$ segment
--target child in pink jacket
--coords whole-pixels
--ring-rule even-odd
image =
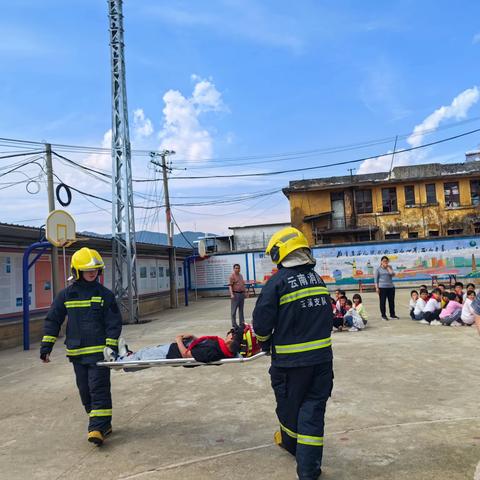
[[[448,302],[442,310],[439,316],[440,321],[443,325],[450,326],[460,326],[463,324],[459,321],[461,316],[462,310],[462,305],[459,300],[459,296],[454,292],[447,294]]]

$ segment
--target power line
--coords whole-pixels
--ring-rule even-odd
[[[171,217],[174,223],[178,229],[181,235],[184,239],[190,246],[193,250],[195,248],[194,246],[187,238],[184,234],[183,232],[176,221],[174,216],[172,212],[171,214]]]
[[[38,154],[42,154],[46,152],[42,151],[32,151],[34,152],[29,152],[12,154],[8,155],[0,156],[0,160],[11,158],[19,157],[24,156]]]
[[[275,161],[281,161],[315,155],[322,154],[329,154],[384,144],[390,143],[396,138],[394,136],[379,139],[356,143],[324,148],[267,154],[257,154],[233,157],[215,157],[202,159],[203,161],[211,163],[222,162],[229,162],[249,160],[260,160],[265,159]],[[53,149],[60,151],[67,151],[77,153],[100,154],[111,155],[111,148],[75,145],[58,143],[51,143]],[[426,129],[412,133],[406,133],[397,135],[399,140],[407,138],[426,135],[435,132],[453,128],[480,120],[480,116],[436,128]],[[44,146],[44,142],[17,139],[5,138],[0,137],[0,145],[17,148],[28,145],[32,146]],[[149,157],[153,150],[132,149],[132,155],[145,156]],[[182,162],[187,165],[191,164],[192,160],[186,159],[176,159],[175,164],[180,165]],[[160,153],[158,150],[153,153]],[[246,164],[243,163],[238,166]]]
[[[276,175],[313,170],[361,162],[368,160],[374,159],[390,154],[388,153],[384,153],[376,155],[360,158],[358,159],[313,166],[294,169],[289,169],[271,172],[261,172],[241,174],[219,175],[197,176],[180,176],[172,177],[172,180],[176,180],[180,179],[185,180],[208,179],[215,178],[239,178],[265,176]],[[480,132],[480,128],[474,130],[436,141],[414,147],[399,150],[395,153],[399,154],[417,150],[431,146],[447,142],[479,132]]]

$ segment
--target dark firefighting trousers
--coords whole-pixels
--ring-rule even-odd
[[[75,361],[72,362],[76,378],[76,382],[84,408],[89,415],[89,421],[88,432],[96,430],[103,433],[111,427],[112,409],[110,374],[110,369],[105,367],[99,367],[94,363],[83,363]]]
[[[297,458],[297,473],[300,480],[317,480],[321,472],[323,450],[324,418],[327,401],[331,394],[333,386],[333,370],[332,361],[307,367],[286,368],[273,366],[270,368],[271,382],[275,395],[277,404],[276,412],[279,420],[282,437],[282,446]]]

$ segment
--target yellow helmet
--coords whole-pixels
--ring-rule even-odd
[[[104,262],[100,254],[95,250],[87,247],[83,247],[75,252],[72,257],[71,262],[71,271],[77,281],[81,277],[79,272],[83,271],[94,270],[103,270],[105,266]]]
[[[301,231],[293,227],[286,227],[273,235],[270,240],[265,253],[270,256],[274,263],[279,264],[290,253],[300,248],[310,248],[306,238]]]

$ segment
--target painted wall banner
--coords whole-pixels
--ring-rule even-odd
[[[226,289],[230,275],[233,271],[233,266],[236,262],[240,265],[242,274],[245,280],[249,279],[246,262],[247,258],[246,254],[229,254],[225,255],[218,255],[195,261],[195,270],[192,264],[191,269],[192,288],[205,289]]]
[[[429,282],[433,274],[440,279],[453,275],[467,279],[480,278],[480,237],[473,236],[430,240],[411,240],[319,247],[313,248],[313,254],[317,262],[315,269],[328,285],[357,285],[360,280],[363,284],[374,283],[374,274],[382,256],[387,255],[396,274],[394,280],[398,282],[405,281],[416,282],[420,281]],[[245,279],[255,280],[258,287],[262,285],[277,271],[276,265],[262,252],[251,252],[247,254],[235,254],[217,255],[197,263],[197,287],[205,289],[221,288],[226,285],[233,263],[239,263]],[[252,267],[247,278],[245,267],[247,257]],[[195,287],[192,267],[192,286]]]
[[[326,283],[341,285],[359,283],[373,283],[375,271],[379,264],[382,256],[387,255],[396,274],[394,281],[407,281],[430,280],[432,275],[443,276],[453,275],[472,279],[480,277],[480,239],[476,237],[431,240],[425,241],[407,241],[346,246],[318,248],[312,250],[317,261],[316,270],[322,277]]]
[[[255,276],[255,280],[257,285],[262,285],[278,271],[277,265],[272,262],[269,255],[267,255],[263,252],[255,252],[253,253]]]

